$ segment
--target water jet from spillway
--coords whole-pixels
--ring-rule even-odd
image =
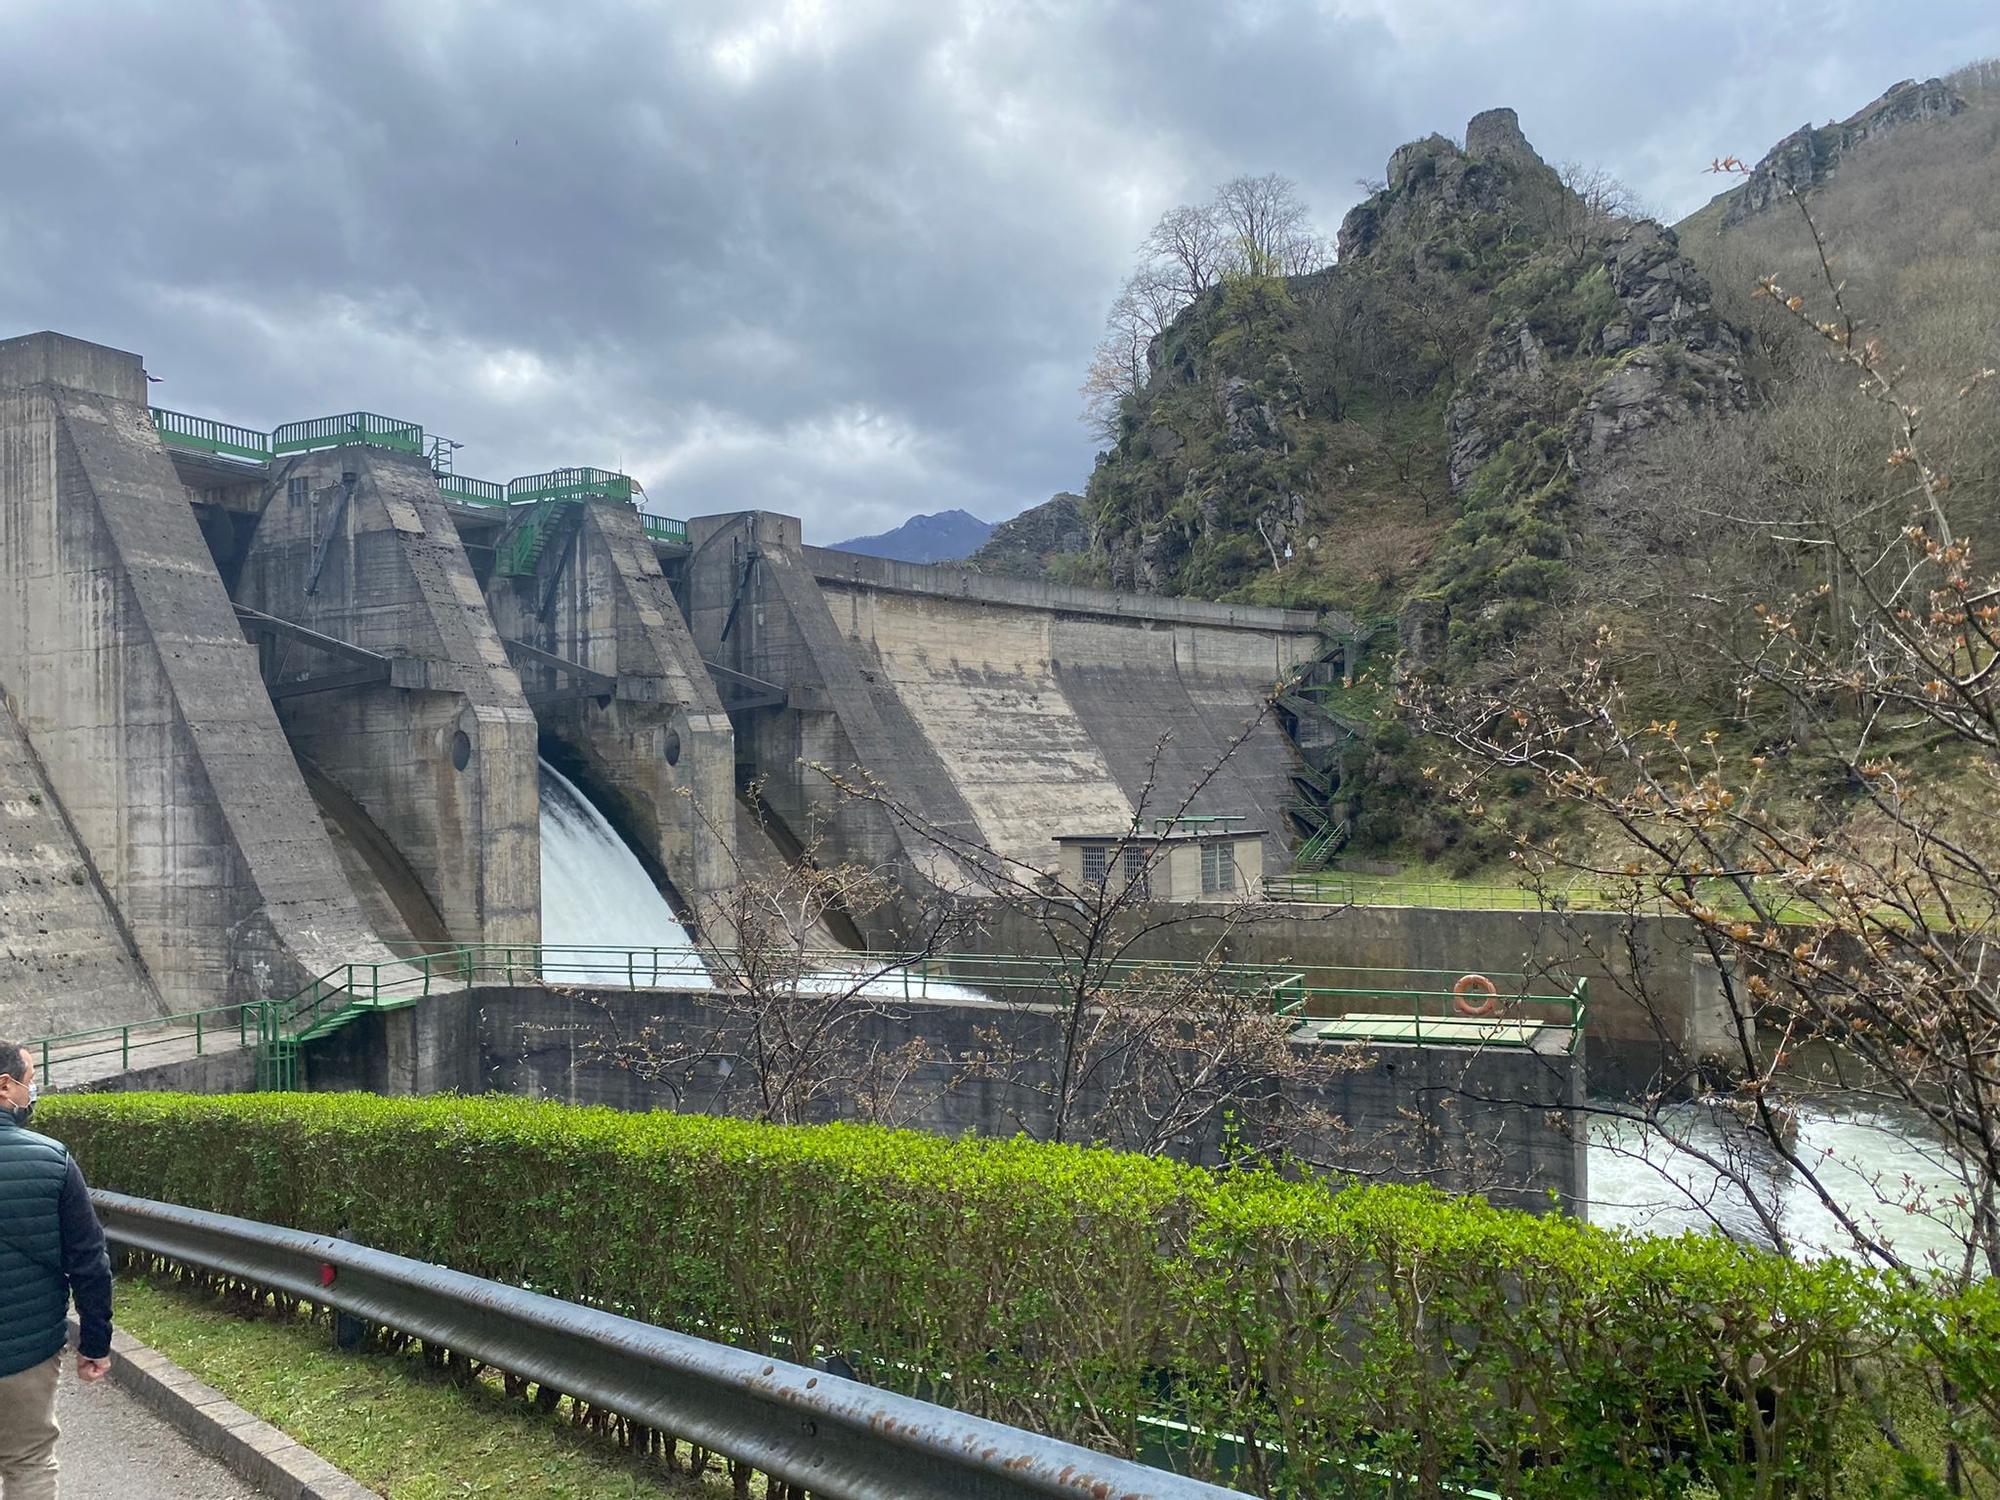
[[[539,765],[543,961],[545,976],[560,982],[707,988],[709,979],[686,929],[639,860],[607,819],[572,782],[544,760]],[[624,955],[629,950],[662,950],[634,967]]]

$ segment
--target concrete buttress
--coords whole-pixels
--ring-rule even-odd
[[[576,775],[600,806],[668,879],[697,926],[712,930],[725,913],[737,875],[735,854],[734,735],[637,511],[625,503],[574,501],[530,574],[495,573],[486,586],[492,613],[504,637],[582,669],[572,674],[541,658],[523,656],[517,663],[550,755]]]
[[[176,1011],[284,994],[341,962],[390,958],[370,934],[320,823],[194,516],[148,415],[145,374],[139,357],[45,332],[0,342],[0,656],[13,715],[81,849],[163,999]]]
[[[274,462],[268,497],[239,572],[237,603],[388,659],[389,680],[309,692],[315,681],[336,681],[355,664],[298,637],[272,632],[260,644],[283,724],[297,753],[352,798],[388,838],[422,885],[454,941],[532,945],[541,936],[536,724],[427,463],[416,455],[351,445]]]

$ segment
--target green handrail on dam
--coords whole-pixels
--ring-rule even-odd
[[[643,489],[624,473],[588,467],[571,467],[515,478],[507,486],[508,502],[518,504],[532,501],[606,499],[635,504],[643,495]]]
[[[507,487],[499,483],[451,473],[437,473],[436,480],[440,494],[449,501],[465,504],[487,506],[508,504]]]
[[[1059,1003],[1083,978],[1099,999],[1137,998],[1179,985],[1266,996],[1272,1014],[1292,1020],[1321,1040],[1431,1043],[1517,1049],[1538,1047],[1551,1029],[1565,1052],[1577,1047],[1587,1010],[1587,984],[1516,972],[1485,971],[1500,990],[1491,1014],[1467,1015],[1458,1007],[1452,971],[1148,960],[1104,961],[1077,968],[1059,959],[1004,955],[872,953],[833,949],[798,953],[798,985],[864,985],[871,998],[962,999],[964,990],[1005,994],[1023,1003]],[[34,1038],[42,1077],[116,1056],[119,1072],[149,1061],[204,1055],[233,1032],[235,1046],[256,1045],[257,1087],[280,1091],[298,1088],[300,1048],[373,1011],[402,1010],[448,986],[560,982],[662,989],[715,987],[714,967],[727,968],[727,954],[686,946],[620,947],[479,944],[388,960],[337,965],[290,995]]]
[[[272,453],[277,456],[357,444],[420,455],[424,452],[423,428],[417,424],[368,412],[353,412],[280,425],[272,433]]]
[[[257,462],[267,462],[271,456],[271,438],[269,434],[213,420],[159,408],[150,408],[152,419],[163,441],[176,446]]]
[[[269,463],[274,457],[357,444],[419,455],[424,452],[424,429],[419,425],[362,411],[284,424],[270,433],[156,407],[149,410],[160,439],[167,445],[257,463]],[[434,475],[440,495],[450,503],[487,507],[555,501],[609,500],[638,507],[645,497],[642,485],[621,472],[574,466],[520,477],[506,484],[443,472]],[[685,548],[688,539],[685,521],[640,511],[643,534],[655,541]]]

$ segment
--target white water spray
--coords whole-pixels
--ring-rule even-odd
[[[554,982],[670,989],[707,989],[712,981],[687,931],[632,850],[606,818],[573,783],[543,760],[539,765],[542,899],[543,974]],[[985,994],[913,970],[887,973],[858,988],[854,993],[885,998],[984,1000]],[[825,971],[800,977],[799,990],[840,993],[860,977],[829,957]],[[866,959],[854,962],[865,974]]]
[[[545,974],[557,981],[624,985],[635,981],[645,987],[706,988],[709,981],[687,931],[631,849],[599,810],[563,775],[543,760],[539,766],[543,960]],[[622,954],[589,952],[596,948],[674,950],[643,961],[637,972]]]

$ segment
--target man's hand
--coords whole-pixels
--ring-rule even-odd
[[[79,1379],[85,1383],[93,1383],[102,1379],[110,1372],[112,1361],[109,1356],[93,1359],[84,1356],[79,1352],[76,1358],[76,1372]]]

